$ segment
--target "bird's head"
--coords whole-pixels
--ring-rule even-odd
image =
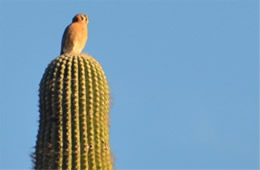
[[[72,22],[86,22],[84,23],[88,24],[89,20],[88,16],[85,14],[78,14],[74,16]]]

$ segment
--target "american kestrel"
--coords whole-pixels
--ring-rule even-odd
[[[62,38],[62,42],[60,55],[67,53],[80,54],[83,49],[84,49],[88,36],[88,32],[87,25],[89,21],[89,19],[87,15],[85,14],[77,14],[77,15],[73,17],[72,22],[65,30]]]

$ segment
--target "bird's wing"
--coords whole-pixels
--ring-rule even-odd
[[[63,53],[63,48],[65,44],[68,40],[65,39],[70,38],[66,35],[68,35],[69,26],[67,26],[63,34],[61,45],[61,49],[60,54],[61,56],[64,52]]]

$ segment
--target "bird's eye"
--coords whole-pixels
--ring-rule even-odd
[[[84,16],[80,15],[81,19],[81,20],[85,20]]]

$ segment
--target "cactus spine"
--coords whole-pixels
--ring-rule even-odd
[[[35,169],[88,169],[92,170],[97,169],[108,170],[112,169],[112,164],[109,143],[109,107],[110,103],[109,90],[105,75],[102,68],[96,60],[89,56],[82,54],[78,55],[63,55],[58,57],[49,64],[42,78],[40,85],[40,122],[36,145],[35,158]]]

